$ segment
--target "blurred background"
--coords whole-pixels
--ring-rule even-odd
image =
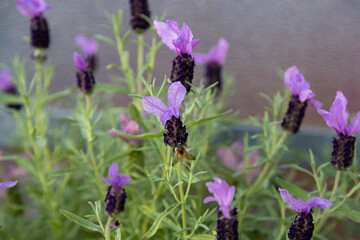
[[[229,97],[231,108],[241,110],[241,118],[245,118],[249,115],[258,115],[263,114],[265,102],[257,93],[261,92],[272,95],[283,88],[283,79],[279,73],[292,65],[296,65],[311,84],[311,88],[316,94],[316,99],[324,103],[325,110],[330,107],[337,90],[342,90],[349,101],[349,111],[354,115],[360,108],[360,82],[358,78],[360,74],[360,2],[353,0],[321,0],[315,1],[293,0],[271,1],[235,0],[148,0],[152,17],[167,13],[165,18],[187,23],[191,29],[195,38],[201,38],[202,42],[193,50],[197,52],[206,52],[223,36],[229,41],[230,47],[224,69],[226,73],[233,75],[235,79],[234,91],[236,95]],[[45,13],[51,32],[51,45],[48,51],[48,59],[57,66],[57,71],[52,87],[53,92],[71,87],[75,81],[75,68],[72,58],[73,51],[81,51],[74,44],[75,35],[81,34],[91,38],[98,34],[113,37],[109,31],[100,27],[99,24],[109,24],[104,12],[116,13],[120,8],[124,10],[125,30],[129,29],[129,4],[127,0],[88,0],[64,1],[46,0],[54,9]],[[17,55],[27,58],[33,53],[29,45],[23,41],[23,36],[29,35],[29,20],[16,11],[16,1],[2,0],[0,11],[0,67],[9,66],[12,58]],[[104,67],[110,63],[119,63],[118,56],[111,46],[100,42],[99,67],[95,77],[98,82],[109,82],[109,73]],[[163,45],[157,55],[154,76],[162,80],[164,75],[170,75],[172,59],[177,55]],[[322,119],[312,107],[308,107],[303,125],[327,127]],[[136,68],[136,45],[131,45],[126,49],[130,51],[132,65]],[[195,70],[195,84],[198,84],[203,74],[204,66],[197,66]],[[126,106],[121,98],[115,103],[119,106]],[[151,33],[147,32],[144,37],[150,40]],[[133,33],[132,38],[137,37]]]

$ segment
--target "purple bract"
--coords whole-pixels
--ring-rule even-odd
[[[101,178],[104,182],[112,185],[115,189],[119,189],[122,188],[123,185],[132,181],[131,177],[127,176],[129,175],[122,174],[124,175],[119,175],[118,172],[119,168],[117,163],[113,163],[110,168],[109,170],[109,174],[110,178],[111,179]]]
[[[324,119],[328,126],[332,128],[338,135],[342,134],[345,136],[349,136],[355,133],[360,133],[360,110],[356,115],[350,125],[347,127],[348,124],[349,114],[346,109],[347,102],[346,98],[341,91],[337,91],[335,99],[330,109],[330,112],[326,111],[327,110],[318,109],[318,113],[322,115]]]
[[[193,39],[193,35],[189,27],[184,23],[180,31],[178,22],[170,20],[166,20],[166,23],[157,21],[154,21],[154,25],[156,29],[158,34],[162,40],[164,44],[168,46],[171,50],[175,52],[181,56],[186,53],[186,54],[192,55],[192,50],[200,41],[200,39],[196,39],[192,40]]]
[[[309,213],[312,208],[314,208],[318,207],[322,209],[328,208],[329,207],[333,205],[333,203],[326,199],[321,197],[315,197],[311,198],[305,202],[301,199],[296,200],[291,196],[287,190],[284,190],[280,188],[278,188],[279,191],[283,200],[294,210],[295,210],[299,213],[303,212],[308,213]]]
[[[75,38],[75,42],[78,47],[81,48],[84,54],[85,58],[90,58],[96,54],[98,50],[98,43],[96,39],[88,38],[87,38],[83,36],[79,35]]]
[[[214,201],[218,202],[219,206],[219,211],[221,211],[225,218],[230,219],[231,219],[230,211],[231,207],[231,203],[233,199],[235,192],[235,187],[233,186],[229,187],[229,185],[223,180],[219,178],[215,177],[213,182],[207,182],[206,185],[208,187],[208,191],[214,195],[213,197],[207,197],[204,199],[204,203],[208,203],[209,202]]]
[[[139,125],[136,121],[132,120],[125,114],[120,114],[121,128],[121,130],[120,131],[125,134],[134,135],[138,135],[142,133],[142,132]],[[133,145],[136,145],[143,141],[142,140],[138,140],[132,139],[127,138],[120,135],[112,129],[108,131],[108,133],[125,141]]]
[[[225,61],[229,46],[229,44],[226,40],[225,38],[221,37],[216,46],[212,47],[207,54],[198,53],[194,53],[193,56],[197,64],[202,64],[207,62],[211,62],[216,63],[220,65],[223,65]]]
[[[149,96],[144,97],[143,100],[142,105],[145,111],[160,117],[160,122],[161,120],[162,125],[165,125],[167,121],[173,116],[179,119],[179,109],[186,94],[186,88],[179,82],[175,82],[170,85],[168,92],[168,102],[169,108],[157,97]]]
[[[16,180],[17,181],[2,182],[0,184],[0,189],[3,189],[10,188],[16,185],[18,181]]]
[[[0,89],[3,91],[9,91],[15,88],[15,86],[13,82],[11,80],[12,76],[11,72],[6,69],[3,69],[0,73]]]
[[[45,1],[46,0],[16,0],[17,4],[17,10],[23,15],[30,18],[41,17],[44,11],[48,10],[52,8],[52,6],[47,4]]]
[[[85,71],[87,70],[89,65],[88,64],[81,55],[76,52],[74,52],[73,55],[73,59],[77,69],[81,71]]]

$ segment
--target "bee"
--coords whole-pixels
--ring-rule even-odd
[[[184,145],[180,144],[176,147],[175,152],[175,157],[172,163],[172,166],[176,165],[181,159],[185,158],[189,160],[195,160],[196,158],[196,157],[188,152],[187,151]]]

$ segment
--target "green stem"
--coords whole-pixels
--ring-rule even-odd
[[[155,30],[155,34],[153,31],[152,43],[150,53],[150,57],[148,67],[147,83],[150,84],[152,80],[152,76],[155,63],[156,51],[157,51],[156,46],[156,38],[157,34]]]
[[[318,224],[314,224],[316,225],[314,232],[315,235],[321,229],[327,218],[329,213],[335,211],[333,210],[337,208],[330,210],[330,208],[326,208],[328,209],[325,209],[324,214],[321,216]],[[335,181],[332,192],[330,199],[330,202],[332,202],[335,198],[336,193],[339,183],[341,172],[342,171],[337,170],[336,174]],[[344,201],[346,198],[343,200]]]
[[[108,217],[107,223],[105,227],[105,239],[107,240],[111,240],[110,226],[112,222],[112,217]]]
[[[185,201],[183,189],[183,185],[181,184],[179,187],[180,198],[182,207],[182,217],[183,229],[187,229],[186,228],[186,216]],[[178,164],[178,182],[182,182],[181,171],[181,166],[182,162],[180,159],[180,162]],[[183,239],[186,240],[187,238],[187,234],[186,230],[184,230],[183,233]]]
[[[138,95],[142,95],[142,90],[141,73],[143,65],[143,61],[144,49],[143,35],[142,34],[138,34],[138,48],[137,65],[137,89]]]

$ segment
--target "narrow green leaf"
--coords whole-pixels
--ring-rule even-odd
[[[114,131],[121,136],[125,137],[126,138],[138,140],[139,139],[145,139],[161,137],[163,136],[163,134],[162,132],[158,132],[146,133],[139,135],[131,135],[123,133],[113,128],[113,132]]]
[[[60,210],[61,213],[67,218],[75,223],[80,225],[90,230],[98,232],[103,234],[102,230],[101,230],[100,226],[97,225],[77,215],[72,213],[65,210]]]
[[[0,93],[0,102],[6,103],[19,104],[23,103],[23,101],[21,97],[16,95],[10,94]]]
[[[220,118],[227,115],[232,112],[232,110],[228,110],[230,111],[227,111],[223,113],[210,117],[205,118],[193,121],[188,121],[190,122],[186,123],[187,128],[190,128],[203,123],[213,120]]]
[[[208,234],[198,234],[193,236],[189,239],[194,240],[213,240],[216,238],[212,235]]]
[[[339,213],[340,213],[347,217],[348,217],[354,221],[360,223],[360,212],[353,209],[339,209],[335,211]]]
[[[99,34],[94,37],[100,41],[102,41],[108,44],[114,46],[112,47],[116,48],[116,43],[111,39],[102,35],[99,35]]]
[[[155,220],[153,224],[148,231],[144,234],[143,238],[149,238],[156,234],[157,231],[163,219],[173,211],[181,204],[179,203],[175,203],[168,207],[165,211],[158,215],[158,216]]]
[[[45,104],[45,105],[53,101],[60,99],[69,95],[73,93],[77,88],[77,86],[75,85],[69,89],[66,89],[66,90],[55,93],[49,96],[43,100],[43,104]]]
[[[104,91],[116,93],[123,93],[128,94],[130,91],[130,89],[124,87],[111,84],[97,83],[96,85],[96,89],[102,91]]]
[[[306,173],[311,176],[313,177],[313,174],[308,170],[299,166],[300,165],[295,164],[291,164],[283,166],[287,168],[288,167],[293,168],[304,173]]]

